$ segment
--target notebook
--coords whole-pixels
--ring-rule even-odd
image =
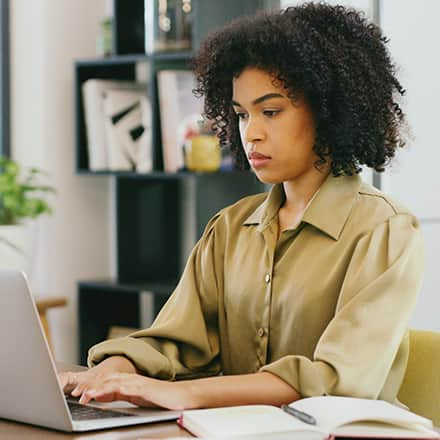
[[[332,396],[321,396],[302,399],[288,405],[315,419],[316,425],[306,423],[275,406],[261,405],[252,405],[184,411],[179,420],[179,424],[196,436],[205,438],[218,439],[250,438],[255,439],[287,439],[300,434],[316,434],[305,438],[327,439],[368,438],[383,439],[387,438],[412,439],[436,439],[440,438],[439,434],[433,430],[433,426],[430,420],[384,401]]]
[[[148,410],[137,408],[128,408],[129,404],[124,403],[109,405],[81,405],[76,401],[67,401],[58,382],[54,361],[51,356],[45,336],[41,326],[35,304],[23,273],[16,270],[0,270],[0,348],[1,352],[0,373],[0,418],[8,419],[66,431],[85,431],[177,419],[179,412],[163,410]]]

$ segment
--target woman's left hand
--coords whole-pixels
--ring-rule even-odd
[[[92,398],[99,402],[108,402],[118,400],[126,401],[142,407],[159,407],[174,410],[179,410],[193,408],[195,404],[191,395],[191,387],[187,384],[190,382],[171,382],[143,376],[138,374],[122,373],[115,373],[102,378],[95,389],[83,389],[81,395],[79,402],[86,405]]]

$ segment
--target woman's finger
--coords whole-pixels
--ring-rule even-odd
[[[109,402],[117,400],[121,400],[129,402],[139,406],[146,406],[150,407],[155,406],[151,401],[145,398],[142,393],[144,384],[139,383],[139,377],[132,375],[113,375],[107,378],[99,384],[99,387],[86,389],[81,396],[80,403],[87,403],[93,399],[100,402]]]
[[[76,386],[78,382],[77,375],[77,373],[69,372],[61,372],[63,373],[59,373],[58,377],[60,385],[64,393],[70,393]]]
[[[71,395],[74,397],[77,397],[83,393],[87,388],[91,388],[91,387],[88,382],[81,382],[83,383],[78,383],[75,388],[71,391]]]

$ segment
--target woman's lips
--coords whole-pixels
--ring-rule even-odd
[[[263,167],[269,163],[271,159],[271,157],[263,155],[263,154],[256,152],[251,152],[248,156],[251,164],[253,169],[255,169]]]

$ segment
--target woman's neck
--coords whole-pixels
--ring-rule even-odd
[[[294,180],[283,182],[283,186],[285,195],[285,201],[282,208],[289,213],[289,211],[297,213],[305,210],[306,207],[309,202],[325,180],[329,174],[330,170],[328,169],[320,171],[315,168],[313,171],[303,175]]]

